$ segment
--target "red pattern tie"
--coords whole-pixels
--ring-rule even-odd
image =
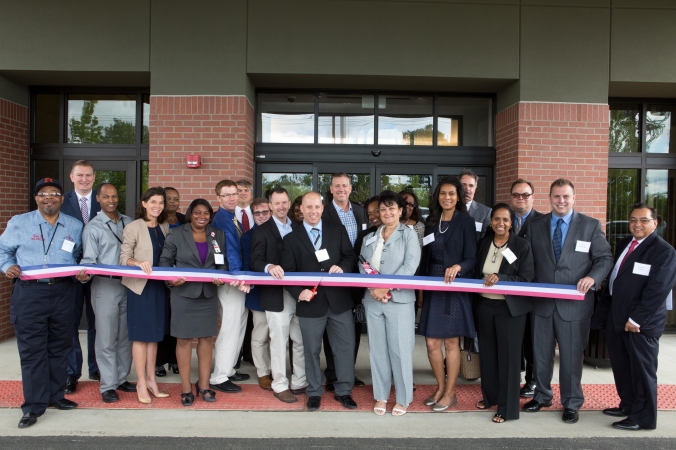
[[[87,198],[83,196],[80,200],[80,208],[83,221],[85,225],[88,224],[89,220],[89,210],[87,204]]]
[[[245,232],[249,231],[250,227],[249,219],[247,214],[245,210],[243,208],[242,210],[242,222],[243,232]]]
[[[618,272],[619,272],[624,264],[635,248],[638,244],[638,241],[635,239],[633,239],[630,245],[629,249],[625,255],[619,267]]]

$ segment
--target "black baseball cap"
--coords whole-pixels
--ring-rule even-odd
[[[52,186],[58,188],[61,193],[63,193],[63,189],[61,184],[60,184],[59,180],[51,178],[43,178],[36,183],[35,190],[36,195],[42,188]]]

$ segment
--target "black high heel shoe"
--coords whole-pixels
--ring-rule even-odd
[[[191,392],[187,393],[182,393],[181,396],[181,404],[186,407],[191,406],[194,402],[195,398],[193,394],[191,388]]]
[[[203,389],[205,390],[200,389],[198,382],[196,382],[195,385],[196,390],[198,398],[201,393],[204,401],[209,402],[215,402],[216,400],[215,395],[215,391],[214,391],[210,389]]]
[[[164,377],[168,374],[167,373],[163,364],[162,366],[156,366],[156,376],[159,377]]]

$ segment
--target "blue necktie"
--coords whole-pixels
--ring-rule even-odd
[[[553,249],[556,261],[558,263],[561,254],[562,248],[562,237],[561,224],[563,223],[563,219],[559,218],[555,229],[553,235]]]
[[[311,230],[314,236],[313,244],[315,249],[319,250],[321,246],[321,240],[320,233],[319,229],[315,228],[312,228]]]

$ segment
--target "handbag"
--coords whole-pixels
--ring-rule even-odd
[[[357,304],[353,310],[353,314],[354,322],[357,323],[366,323],[366,317],[365,308],[363,302]]]
[[[465,349],[461,351],[461,357],[460,376],[467,380],[475,380],[480,378],[480,358],[478,344],[478,339],[473,339],[465,337],[464,344]]]

